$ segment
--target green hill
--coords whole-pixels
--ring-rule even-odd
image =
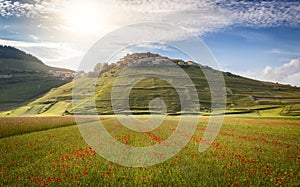
[[[0,46],[0,91],[1,95],[0,100],[0,111],[6,110],[15,107],[23,105],[29,101],[42,95],[49,91],[52,88],[60,86],[72,80],[70,76],[75,73],[70,70],[52,67],[45,65],[42,61],[37,58],[18,49],[12,47],[6,46]]]
[[[198,97],[200,102],[198,104],[195,96],[191,96],[189,105],[192,107],[199,105],[202,115],[208,115],[211,111],[211,97],[209,87],[204,74],[199,71],[199,67],[193,62],[185,62],[181,60],[171,59],[154,54],[148,53],[139,53],[125,56],[117,62],[112,64],[96,65],[94,74],[93,71],[76,80],[77,84],[81,85],[81,89],[77,90],[78,99],[76,103],[76,112],[82,114],[92,114],[92,108],[89,103],[95,102],[98,114],[114,114],[111,101],[112,88],[117,77],[122,76],[118,83],[118,87],[125,90],[133,76],[146,75],[148,71],[135,65],[133,68],[126,68],[138,59],[148,60],[150,64],[154,61],[160,63],[167,59],[179,66],[188,74],[197,90]],[[299,115],[300,107],[300,88],[279,84],[255,80],[243,77],[226,72],[221,72],[225,78],[227,98],[226,105],[227,107],[226,114],[234,114],[247,113],[248,115],[263,116],[285,116],[289,115],[294,116]],[[149,77],[139,82],[132,88],[129,99],[130,111],[135,114],[149,114],[149,102],[153,99],[158,97],[164,101],[166,105],[166,113],[172,115],[176,115],[180,114],[180,108],[179,93],[184,91],[183,87],[176,91],[169,83],[161,79],[153,77]],[[42,97],[22,107],[6,112],[1,115],[11,116],[28,115],[66,115],[75,113],[72,104],[72,83],[68,83],[58,88],[54,88]],[[171,67],[167,67],[168,73],[160,69],[155,70],[158,75],[173,78],[178,81],[181,79]],[[204,66],[199,66],[207,72],[213,73],[217,70]],[[117,112],[127,114],[129,111],[125,108]],[[145,55],[150,55],[151,60],[144,58]],[[84,89],[93,86],[95,90]],[[127,69],[127,74],[122,73]],[[99,77],[96,76],[98,71]]]

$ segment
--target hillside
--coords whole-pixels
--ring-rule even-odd
[[[98,65],[95,68],[94,73],[89,73],[87,76],[76,79],[83,89],[77,90],[80,97],[76,103],[76,112],[83,114],[92,114],[92,109],[88,103],[95,101],[98,114],[113,114],[111,99],[111,93],[113,84],[116,79],[124,70],[138,59],[141,59],[150,64],[154,63],[163,63],[165,59],[171,61],[176,65],[181,67],[188,75],[195,85],[200,102],[200,110],[203,115],[208,115],[211,111],[210,91],[205,76],[199,69],[195,62],[186,62],[176,59],[170,59],[156,54],[146,53],[139,53],[126,56],[117,62],[109,65],[108,64]],[[254,116],[268,116],[279,115],[284,116],[288,115],[292,116],[296,116],[300,114],[300,88],[279,84],[254,80],[243,77],[226,72],[222,72],[225,80],[226,86],[227,99],[226,103],[227,109],[227,114],[234,114],[247,113]],[[180,114],[180,105],[178,93],[168,82],[157,78],[150,77],[141,81],[133,87],[130,93],[129,103],[131,112],[135,114],[149,114],[149,102],[153,99],[159,97],[167,104],[166,113],[172,115],[176,115]],[[53,89],[42,97],[25,106],[19,108],[2,114],[8,116],[31,115],[65,115],[74,113],[72,106],[72,83],[68,83],[58,88]],[[148,73],[138,66],[134,66],[124,75],[117,85],[122,89],[125,89],[130,79],[134,76],[143,75]],[[180,77],[173,71],[172,67],[168,67],[168,73],[158,69],[156,73],[160,75],[180,81]],[[191,96],[189,105],[192,107],[198,104],[195,96]],[[207,72],[213,73],[217,70],[204,66],[199,66]],[[90,86],[95,86],[95,91],[84,89]],[[124,108],[124,110],[118,111],[125,114],[128,113],[128,109]],[[100,72],[100,77],[96,77],[96,72]],[[178,90],[184,90],[183,87]]]
[[[71,81],[74,73],[73,71],[65,69],[51,67],[46,65],[39,59],[18,49],[12,47],[6,46],[0,46],[0,91],[1,95],[0,100],[0,111],[6,110],[15,107],[23,105],[29,101],[42,95],[49,91],[51,88],[58,87],[66,83]]]

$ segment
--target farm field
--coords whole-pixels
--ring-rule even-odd
[[[201,71],[199,67],[185,65],[181,67],[190,78],[192,82],[187,84],[184,81],[184,76],[179,76],[174,67],[166,67],[162,69],[158,68],[153,70],[143,69],[139,67],[126,68],[126,66],[134,63],[133,56],[143,56],[143,52],[138,54],[126,55],[123,59],[112,64],[104,71],[98,75],[97,71],[78,78],[57,88],[53,88],[41,97],[30,100],[26,104],[6,110],[0,110],[0,117],[33,116],[62,116],[76,113],[84,115],[93,115],[94,104],[96,105],[97,113],[101,115],[111,115],[115,113],[112,107],[112,92],[113,96],[114,105],[122,104],[122,97],[126,89],[128,93],[129,83],[132,79],[132,75],[139,77],[152,73],[154,77],[147,77],[133,86],[130,92],[129,102],[130,110],[122,108],[118,111],[125,115],[131,111],[133,114],[140,115],[150,114],[148,106],[150,101],[158,97],[164,101],[167,107],[166,113],[170,115],[178,115],[181,113],[179,100],[181,95],[186,95],[184,90],[189,88],[193,83],[195,86],[195,93],[185,97],[189,98],[189,108],[194,110],[187,113],[198,113],[198,105],[200,105],[201,115],[208,115],[212,112],[211,103],[211,95],[209,86],[202,69],[209,73],[213,74],[217,72],[223,75],[226,86],[222,89],[226,95],[226,101],[222,101],[226,108],[225,114],[245,114],[258,117],[267,115],[270,116],[299,116],[300,94],[300,89],[293,86],[260,81],[243,77],[227,72],[221,72],[205,66],[203,66]],[[155,77],[165,76],[170,80],[176,80],[174,83],[178,84],[178,89],[163,79]],[[164,63],[163,57],[152,54],[158,62]],[[151,59],[144,59],[151,64]],[[76,104],[71,105],[75,98]],[[122,90],[119,92],[113,89],[113,88]],[[122,64],[124,60],[128,65]],[[173,64],[178,62],[173,59]],[[165,69],[168,73],[166,75]]]
[[[10,131],[9,135],[1,134],[0,145],[0,186],[109,186],[276,186],[300,186],[300,119],[295,117],[275,118],[265,117],[261,118],[250,116],[236,115],[231,117],[226,117],[221,130],[213,144],[203,153],[198,152],[199,143],[207,124],[209,117],[202,117],[192,138],[183,150],[170,159],[160,164],[143,168],[131,168],[118,165],[104,159],[86,144],[74,122],[73,117],[56,117],[56,121],[51,121],[51,117],[37,117],[7,118],[7,125],[3,126],[6,120],[0,119],[1,132]],[[147,146],[154,145],[164,140],[171,135],[177,125],[179,117],[167,117],[160,127],[150,132],[138,133],[129,130],[124,127],[112,116],[105,116],[100,118],[106,128],[116,139],[125,144],[137,146]],[[48,121],[49,125],[43,129],[39,127]],[[24,129],[20,128],[20,124],[24,124]],[[8,128],[8,123],[10,127],[19,127],[17,128]],[[148,116],[141,116],[142,119]]]

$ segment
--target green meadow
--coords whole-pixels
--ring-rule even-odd
[[[80,85],[81,89],[76,90],[76,95],[80,96],[76,102],[76,106],[72,106],[72,102],[74,81],[66,84],[57,88],[53,88],[47,93],[23,106],[12,108],[11,110],[0,112],[0,116],[6,117],[23,116],[58,116],[74,114],[74,110],[83,114],[93,114],[90,109],[94,107],[88,104],[95,102],[97,109],[97,113],[101,115],[114,114],[111,101],[111,92],[117,77],[122,72],[122,68],[115,67],[103,73],[98,77],[85,76],[76,80],[76,84]],[[300,93],[299,88],[286,85],[258,81],[223,72],[226,87],[225,88],[227,96],[226,103],[226,114],[243,114],[260,117],[265,115],[274,116],[299,116],[300,108]],[[145,114],[150,114],[148,106],[151,100],[157,98],[163,99],[167,107],[166,114],[175,115],[180,115],[180,107],[179,96],[175,89],[167,82],[158,78],[146,78],[137,84],[131,89],[129,101],[131,112],[138,115]],[[200,108],[201,115],[210,115],[211,109],[211,97],[209,87],[205,77],[198,68],[188,67],[183,69],[191,79],[198,94],[199,101],[196,96],[192,98],[190,105],[192,108],[196,104],[200,104]],[[126,76],[123,77],[117,86],[125,88],[130,79],[131,73],[137,76],[146,73],[142,70],[131,69]],[[172,74],[172,68],[167,75],[169,79],[178,80],[177,74]],[[213,73],[213,69],[207,68],[207,71]],[[155,73],[164,75],[164,71]],[[84,89],[86,88],[94,88],[94,90]]]
[[[208,122],[209,117],[202,117],[198,124],[196,132],[187,145],[177,154],[165,162],[152,166],[140,168],[125,167],[106,160],[97,154],[83,139],[72,117],[58,117],[54,119],[41,117],[32,117],[0,119],[1,131],[9,134],[1,134],[0,145],[0,186],[298,186],[300,182],[300,156],[299,152],[300,138],[300,127],[299,118],[292,117],[273,119],[266,117],[261,118],[242,116],[236,117],[226,117],[220,132],[214,142],[205,152],[199,153],[198,148]],[[104,116],[99,118],[112,136],[122,143],[135,146],[147,146],[154,145],[163,141],[171,134],[177,126],[179,116],[166,118],[161,127],[146,133],[136,133],[126,128],[119,123],[114,116]],[[139,118],[147,118],[146,115]]]

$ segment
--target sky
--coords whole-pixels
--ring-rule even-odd
[[[169,47],[167,42],[188,42],[190,37],[196,37],[202,40],[209,49],[216,60],[220,70],[227,71],[244,76],[256,79],[300,86],[300,1],[237,1],[217,0],[213,1],[187,0],[87,0],[24,0],[20,1],[10,0],[0,0],[0,44],[13,46],[32,54],[39,58],[48,65],[67,68],[77,70],[82,59],[90,48],[99,40],[115,30],[120,29],[128,25],[145,22],[161,22],[174,25],[186,31],[188,35],[177,32],[173,32],[159,41],[159,45],[151,44],[138,44],[123,51],[117,57],[129,52],[137,52],[146,50],[175,58],[186,58]],[[114,44],[124,47],[122,42]],[[155,35],[160,36],[159,28]]]

